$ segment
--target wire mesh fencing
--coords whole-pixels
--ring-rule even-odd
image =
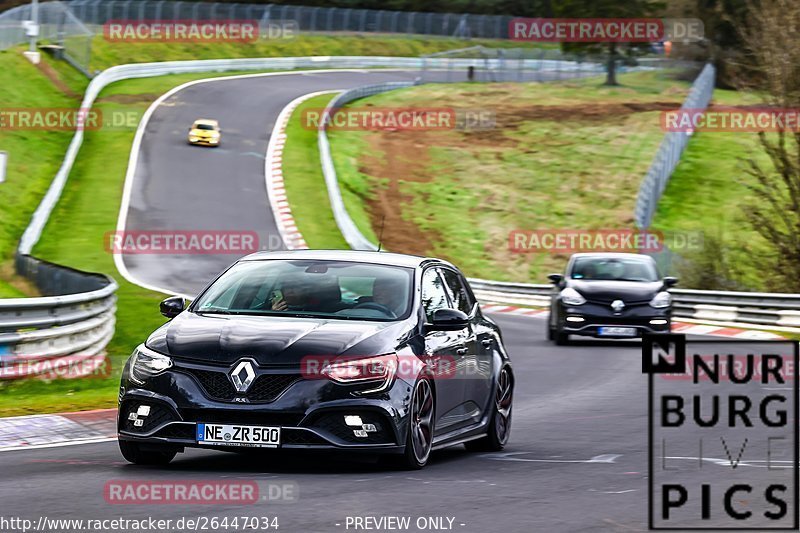
[[[19,6],[0,14],[0,51],[27,42],[29,38],[27,32],[31,22],[38,21],[38,34],[37,38],[39,42],[57,47],[57,53],[80,70],[88,74],[91,55],[91,41],[93,37],[93,31],[80,21],[64,2],[53,1],[39,4],[35,8],[31,4]]]
[[[654,159],[640,186],[635,209],[635,222],[638,228],[648,228],[651,224],[660,199],[670,179],[678,164],[691,136],[692,132],[670,131],[665,134]],[[694,81],[690,92],[680,110],[705,110],[710,102],[715,84],[715,67],[711,64],[707,64]]]

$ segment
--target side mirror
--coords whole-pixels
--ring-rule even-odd
[[[663,278],[663,283],[666,288],[669,288],[674,286],[679,282],[678,278],[669,276]]]
[[[185,302],[183,298],[179,296],[175,296],[163,300],[160,304],[160,311],[162,315],[170,319],[175,317],[185,310]]]
[[[559,284],[564,278],[565,277],[561,274],[553,273],[547,276],[550,281],[555,285]]]
[[[457,331],[466,328],[469,324],[469,317],[461,311],[456,309],[447,308],[434,311],[432,322],[426,325],[426,331]]]

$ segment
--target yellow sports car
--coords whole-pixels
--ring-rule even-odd
[[[191,144],[210,146],[218,146],[220,142],[221,134],[218,121],[209,119],[197,119],[189,129],[188,141]]]

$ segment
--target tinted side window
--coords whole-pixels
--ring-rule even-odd
[[[446,308],[450,305],[448,301],[443,282],[436,269],[430,268],[423,273],[421,285],[421,292],[422,304],[425,311],[426,317],[429,322],[432,320],[433,314],[436,310]]]
[[[449,269],[442,269],[441,271],[453,302],[453,306],[468,315],[470,314],[474,303],[470,297],[459,275],[455,272]]]

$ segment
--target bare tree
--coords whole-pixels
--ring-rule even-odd
[[[800,292],[800,182],[800,132],[789,129],[775,133],[759,132],[760,146],[768,157],[769,164],[762,164],[752,157],[746,159],[746,171],[753,179],[749,180],[748,187],[753,195],[752,202],[744,208],[747,219],[754,229],[766,240],[773,255],[765,259],[773,267],[765,278],[768,289],[789,292]],[[776,108],[800,110],[800,48],[797,37],[800,27],[800,3],[795,0],[749,0],[747,22],[740,29],[746,52],[746,69],[757,75],[747,83],[762,92],[765,105]]]

